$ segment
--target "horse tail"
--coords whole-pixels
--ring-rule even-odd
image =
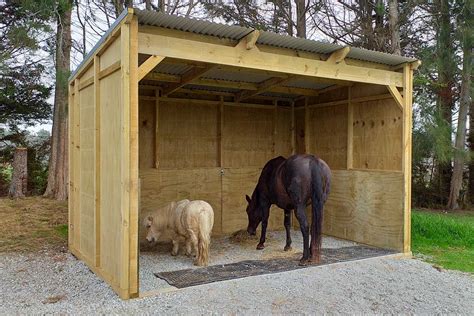
[[[330,188],[330,171],[328,166],[322,161],[320,160],[313,163],[311,167],[312,195],[312,213],[311,236],[311,251],[312,259],[319,263],[320,257],[323,214],[323,209],[324,203],[327,199]]]
[[[214,218],[212,207],[209,206],[202,209],[200,216],[200,222],[198,236],[198,253],[196,263],[199,266],[207,266],[209,262],[209,257],[211,237],[212,230],[213,224],[213,216]]]

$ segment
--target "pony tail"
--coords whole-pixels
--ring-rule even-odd
[[[198,241],[198,248],[197,265],[200,266],[207,266],[209,261],[210,236],[210,232],[206,230],[202,229],[199,230]]]

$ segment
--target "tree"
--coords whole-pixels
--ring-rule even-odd
[[[27,165],[27,148],[16,148],[14,155],[13,162],[13,172],[12,179],[10,185],[9,192],[9,196],[15,198],[25,197],[25,195],[27,192],[27,182],[28,178]]]
[[[68,78],[70,71],[70,54],[72,42],[71,37],[71,20],[72,0],[63,0],[58,2],[57,9],[57,24],[55,61],[56,75],[53,120],[51,147],[51,154],[49,164],[48,184],[44,196],[52,197],[58,200],[66,200],[68,196],[68,135],[67,124],[68,102]]]
[[[474,42],[473,23],[473,11],[474,7],[469,0],[466,0],[462,9],[462,13],[460,14],[459,29],[463,54],[462,84],[461,88],[457,130],[455,142],[455,151],[453,171],[450,188],[450,192],[447,207],[452,210],[460,207],[458,201],[463,179],[464,164],[466,155],[465,147],[466,135],[466,127],[467,115],[472,102],[472,83],[471,81],[473,64],[473,46]]]
[[[399,15],[398,6],[398,0],[389,0],[389,25],[391,48],[391,52],[394,54],[401,55],[400,38]]]

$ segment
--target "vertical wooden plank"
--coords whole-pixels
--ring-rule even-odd
[[[160,104],[159,100],[160,94],[160,90],[156,88],[155,93],[155,143],[155,168],[158,169],[159,167],[159,112]]]
[[[218,133],[218,157],[217,161],[219,167],[223,168],[223,132],[224,112],[224,100],[223,96],[220,96],[219,115],[217,122],[218,120],[218,127],[217,131]]]
[[[305,132],[305,153],[308,154],[309,154],[311,150],[310,141],[310,112],[309,114],[310,109],[308,105],[308,99],[309,98],[305,97],[305,105],[304,103],[305,111],[305,128],[304,126]]]
[[[138,235],[139,207],[139,147],[139,105],[138,74],[138,20],[135,15],[130,22],[129,37],[129,71],[130,123],[130,133],[129,137],[130,145],[130,163],[129,167],[130,179],[130,185],[129,192],[130,196],[129,225],[129,293],[130,297],[138,297],[139,293],[138,266],[139,255],[138,244],[139,246]]]
[[[99,77],[100,67],[100,57],[96,55],[94,58],[94,99],[95,121],[95,225],[95,265],[100,268],[100,81]]]
[[[74,112],[74,123],[73,127],[74,141],[73,154],[74,158],[73,169],[74,177],[73,184],[74,214],[73,226],[74,242],[74,248],[80,251],[81,247],[80,234],[81,230],[80,223],[80,216],[81,218],[80,209],[80,153],[80,108],[79,79],[75,79],[74,84],[74,94],[75,94],[73,107],[74,107],[73,114]]]
[[[353,116],[354,118],[353,105],[351,100],[352,98],[352,88],[350,85],[348,88],[348,103],[347,107],[348,111],[347,116],[348,116],[347,123],[347,134],[348,132],[347,139],[347,169],[352,169],[353,167]]]
[[[219,159],[218,161],[220,169],[220,190],[221,194],[220,205],[221,210],[219,227],[218,231],[222,233],[224,230],[224,196],[223,191],[224,185],[223,187],[224,175],[224,135],[224,124],[225,124],[224,120],[225,114],[224,97],[220,95],[220,110],[219,127],[218,131],[219,135]]]
[[[74,246],[73,222],[74,214],[75,210],[73,206],[75,200],[73,195],[74,189],[73,190],[74,172],[74,123],[74,101],[75,95],[73,92],[75,89],[74,85],[70,84],[68,94],[69,94],[68,107],[68,139],[69,137],[68,146],[68,163],[69,167],[68,172],[68,177],[69,181],[68,186],[69,193],[68,204],[68,221],[69,225],[68,244],[69,249],[72,250]]]
[[[409,63],[403,67],[403,94],[405,102],[403,112],[403,143],[402,168],[404,176],[404,206],[403,210],[404,218],[404,228],[403,249],[405,253],[411,253],[411,181],[412,135],[412,96],[413,90],[412,86],[413,72]]]
[[[291,153],[293,156],[296,152],[295,144],[296,142],[295,123],[295,108],[293,100],[291,103]]]

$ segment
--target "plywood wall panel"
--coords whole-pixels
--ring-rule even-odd
[[[273,120],[274,114],[273,109],[265,109],[234,107],[225,107],[224,114],[224,126],[223,130],[224,136],[223,142],[224,162],[224,167],[262,167],[269,159],[273,158]]]
[[[101,147],[100,164],[100,190],[101,194],[100,205],[100,254],[101,270],[108,275],[108,281],[115,285],[119,284],[121,272],[121,261],[122,255],[121,251],[122,235],[122,195],[122,172],[121,163],[124,146],[122,142],[122,129],[123,119],[122,115],[123,101],[121,90],[121,72],[115,72],[100,81],[100,141]],[[101,64],[103,60],[101,57]]]
[[[113,39],[110,45],[104,52],[100,57],[100,69],[103,70],[118,61],[120,61],[121,55],[121,43],[120,38],[118,38],[114,40]],[[109,91],[113,91],[115,90],[111,90]],[[120,84],[119,81],[118,84]]]
[[[156,106],[155,101],[144,100],[140,100],[139,109],[139,164],[140,168],[150,168],[154,167],[155,159],[155,116]]]
[[[310,117],[309,121],[310,125],[309,131],[310,135],[310,153],[319,157],[326,161],[331,169],[345,169],[347,165],[347,104],[338,105],[318,108],[310,108]]]
[[[217,167],[218,137],[217,127],[218,125],[218,108],[215,106],[199,105],[193,104],[164,102],[160,101],[158,143],[159,143],[158,154],[159,167],[164,169]]]
[[[274,140],[275,142],[275,157],[279,155],[286,157],[290,156],[292,152],[292,144],[291,139],[292,135],[291,130],[291,108],[284,108],[280,107],[277,109],[276,124],[276,132]]]
[[[354,103],[353,107],[354,111],[353,134],[353,168],[360,169],[401,170],[402,148],[402,114],[394,100],[390,99],[358,103]]]
[[[325,206],[323,232],[329,235],[375,246],[403,250],[403,176],[402,172],[376,171],[334,170],[332,176],[331,192]]]

